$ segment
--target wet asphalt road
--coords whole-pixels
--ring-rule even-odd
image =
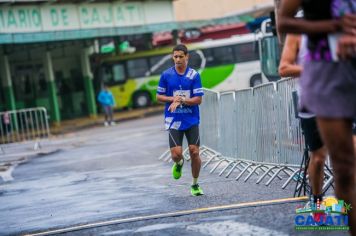
[[[228,178],[218,177],[219,170],[212,174],[208,174],[213,165],[201,171],[200,183],[206,195],[199,197],[191,197],[190,192],[191,176],[189,162],[185,164],[182,178],[178,181],[171,179],[171,164],[156,159],[167,149],[168,137],[163,128],[163,116],[154,116],[148,118],[126,121],[113,127],[99,127],[58,137],[51,141],[58,150],[52,154],[36,156],[17,166],[12,173],[13,181],[0,181],[0,235],[14,235],[39,232],[98,222],[142,216],[247,202],[259,201],[292,197],[294,184],[283,190],[280,188],[286,179],[273,181],[270,186],[255,185],[256,176],[246,182],[234,180],[238,173],[234,173]],[[295,232],[294,227],[295,207],[303,203],[286,203],[279,204],[187,215],[131,222],[67,232],[61,235],[341,235],[346,233],[340,232]]]

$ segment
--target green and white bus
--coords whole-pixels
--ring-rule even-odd
[[[278,61],[270,60],[271,56],[269,52],[277,50],[278,44],[275,36],[261,33],[258,34],[248,34],[224,39],[207,41],[189,44],[187,46],[189,50],[189,66],[200,72],[203,87],[218,91],[222,91],[252,87],[270,81],[278,80],[277,71]],[[102,56],[99,60],[99,65],[95,74],[95,84],[98,90],[103,83],[108,84],[116,100],[116,108],[131,107],[144,107],[156,102],[156,90],[161,73],[173,65],[171,54],[172,47],[169,48],[157,49],[125,55],[113,56]]]

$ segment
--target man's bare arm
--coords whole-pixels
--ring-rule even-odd
[[[172,102],[174,101],[174,97],[170,96],[156,94],[158,95],[156,95],[157,101],[165,103],[168,102]]]
[[[303,33],[310,34],[329,33],[336,32],[342,29],[342,25],[340,20],[328,20],[314,21],[314,22],[301,19],[295,19],[294,16],[298,10],[302,3],[302,0],[282,0],[281,3],[278,18],[278,31],[282,33],[295,33],[299,34]]]
[[[288,34],[286,38],[286,39],[283,50],[279,67],[279,73],[281,77],[293,77],[300,76],[300,75],[302,71],[302,66],[296,64],[297,54],[298,56],[300,41],[301,41],[301,37],[300,35]]]

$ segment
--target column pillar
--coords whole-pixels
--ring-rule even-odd
[[[7,110],[16,110],[16,103],[12,84],[11,77],[10,67],[9,64],[8,55],[0,54],[0,69],[2,81],[2,84],[5,95],[6,107]]]
[[[81,62],[82,72],[84,83],[85,95],[88,112],[90,117],[95,118],[97,115],[97,109],[96,104],[95,93],[93,83],[93,77],[90,66],[90,62],[89,57],[91,53],[92,49],[92,47],[86,47],[82,49],[81,54]]]
[[[44,57],[44,67],[45,73],[47,80],[49,91],[50,109],[51,107],[50,113],[50,117],[51,121],[55,123],[55,125],[59,125],[61,120],[59,107],[58,102],[56,85],[55,84],[55,80],[51,55],[51,51],[46,51]]]

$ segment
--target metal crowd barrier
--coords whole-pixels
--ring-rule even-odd
[[[35,108],[15,110],[11,111],[0,112],[0,116],[1,120],[0,125],[0,142],[3,146],[1,148],[2,152],[4,152],[4,145],[10,146],[11,144],[20,142],[29,141],[34,141],[49,138],[50,134],[47,112],[45,108],[39,107],[40,108]],[[35,142],[34,147],[35,149],[40,147],[39,142]]]
[[[207,89],[203,91],[205,93],[204,97],[204,101],[200,107],[201,126],[205,127],[209,127],[209,129],[200,129],[200,133],[201,143],[211,148],[216,150],[219,148],[218,141],[220,136],[219,131],[219,120],[220,122],[219,115],[219,93]],[[209,107],[205,106],[209,103]]]
[[[300,174],[300,164],[302,159],[304,147],[304,138],[301,131],[299,119],[295,118],[292,93],[296,88],[296,81],[292,79],[285,79],[274,83],[269,83],[248,89],[219,93],[209,90],[204,90],[205,94],[200,109],[200,116],[201,120],[200,127],[202,147],[200,151],[201,155],[206,161],[202,168],[212,165],[211,174],[219,169],[219,177],[227,171],[226,178],[233,173],[238,173],[236,180],[243,178],[245,182],[253,176],[258,177],[256,184],[266,180],[265,185],[269,185],[274,179],[285,180],[281,188],[285,188],[289,184],[297,182]],[[325,171],[325,188],[332,183],[333,178],[328,171]],[[159,158],[170,162],[170,153],[168,149],[164,157]],[[185,149],[185,158],[189,160],[189,152]]]
[[[294,109],[292,99],[292,91],[296,89],[296,81],[291,79],[286,79],[275,83],[270,83],[259,86],[255,88],[235,91],[234,96],[231,96],[232,92],[225,92],[218,95],[218,109],[212,110],[208,101],[211,99],[204,97],[204,101],[201,107],[202,112],[207,113],[208,118],[201,116],[201,130],[210,129],[206,124],[205,119],[211,119],[208,117],[217,117],[222,118],[215,123],[219,123],[218,129],[219,137],[215,136],[215,141],[218,145],[217,151],[221,153],[220,158],[213,163],[211,173],[221,167],[220,175],[229,170],[225,177],[229,177],[234,171],[238,173],[236,181],[245,176],[244,181],[246,181],[253,176],[259,176],[256,183],[266,180],[266,185],[268,185],[277,178],[281,180],[286,177],[288,177],[281,188],[284,188],[294,180],[299,178],[296,174],[304,173],[299,171],[303,153],[304,141],[300,127],[299,120],[295,118]],[[331,184],[333,178],[329,171],[325,170],[325,189]],[[219,114],[212,114],[218,110]],[[210,142],[215,143],[210,137]],[[211,96],[208,92],[207,96]],[[205,163],[204,167],[208,167]]]

